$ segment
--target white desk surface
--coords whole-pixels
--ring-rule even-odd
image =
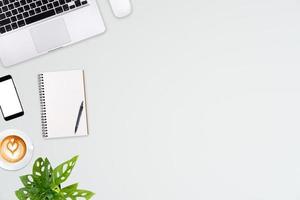
[[[207,1],[191,0],[187,1],[177,0],[133,0],[134,12],[130,17],[120,20],[113,17],[107,0],[99,1],[108,31],[103,35],[11,68],[0,68],[0,75],[11,74],[15,80],[26,113],[25,116],[7,123],[1,117],[0,122],[0,129],[16,128],[28,133],[35,144],[34,159],[40,156],[47,157],[56,165],[74,155],[80,155],[80,159],[68,183],[79,182],[82,188],[90,189],[96,192],[95,200],[281,200],[300,200],[300,62],[299,58],[300,8],[299,2],[288,0],[227,0]],[[53,140],[45,141],[41,136],[39,99],[38,95],[37,76],[38,72],[75,69],[85,67],[86,77],[90,136],[85,138]],[[0,171],[0,200],[14,200],[14,190],[21,186],[17,176],[30,173],[32,164],[19,172]]]

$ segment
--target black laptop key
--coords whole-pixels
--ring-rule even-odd
[[[63,11],[62,7],[59,7],[55,9],[57,14],[64,12]]]
[[[17,29],[18,27],[17,23],[13,23],[11,24],[12,28],[13,29]]]
[[[23,13],[24,12],[24,8],[23,7],[19,7],[18,10],[19,13]]]
[[[41,13],[41,9],[40,8],[36,8],[35,10],[36,14],[37,14]]]
[[[3,6],[2,9],[3,13],[4,12],[8,11],[8,7],[7,6]]]
[[[3,0],[4,5],[10,4],[9,3],[9,1],[7,0]]]
[[[14,16],[13,16],[9,19],[11,19],[11,22],[16,22],[17,20],[18,19]]]
[[[11,22],[10,19],[6,18],[8,19],[1,20],[0,22],[0,26],[4,26],[10,23]]]
[[[25,18],[29,17],[29,13],[28,12],[24,12],[23,14],[24,18]]]
[[[19,2],[15,2],[14,5],[16,8],[21,6]]]
[[[81,4],[80,0],[76,0],[75,3],[76,7],[82,6],[81,5]]]
[[[15,9],[11,11],[13,15],[17,15],[18,13],[17,9]]]
[[[60,5],[64,5],[65,4],[65,0],[59,0]]]
[[[69,6],[65,4],[63,7],[64,12],[65,11],[68,11],[69,10]]]
[[[15,7],[14,4],[9,4],[8,6],[9,10],[15,9],[13,8]]]
[[[22,20],[17,22],[19,27],[25,26],[25,22],[26,21]]]
[[[31,9],[32,9],[36,8],[36,4],[35,3],[31,3],[30,5]]]
[[[47,4],[48,2],[48,0],[42,0],[43,5],[44,4]]]
[[[1,0],[0,2],[0,7],[4,6],[3,5],[3,2]]]
[[[37,1],[36,4],[38,7],[42,6],[42,1]]]
[[[47,4],[47,8],[50,9],[54,8],[53,7],[53,5],[54,4],[51,3]]]
[[[81,2],[82,4],[83,5],[87,4],[87,1],[83,1]]]
[[[9,10],[7,13],[6,11],[6,17],[8,18],[12,16],[12,14]]]
[[[47,9],[47,7],[45,5],[41,7],[42,12],[43,11],[46,11]]]
[[[35,14],[34,10],[30,10],[29,13],[30,17],[31,16]]]
[[[4,27],[0,27],[0,33],[2,34],[6,32],[5,28]]]
[[[59,5],[58,1],[54,1],[56,2],[53,2],[53,6],[56,7],[60,6]]]
[[[24,7],[25,11],[31,10],[30,9],[29,5],[25,5]]]
[[[18,14],[20,15],[17,15],[17,19],[19,20],[23,19],[23,15],[22,14]]]
[[[52,9],[53,7],[52,3],[48,3],[50,4],[47,4],[47,9]]]
[[[24,0],[22,0],[20,1],[21,5],[26,5],[26,1]]]
[[[5,25],[6,31],[11,31],[12,29],[11,25],[7,25],[6,27]]]
[[[31,3],[33,1],[31,0],[27,0],[27,3]]]
[[[55,15],[55,13],[54,9],[52,9],[34,16],[28,17],[30,18],[25,19],[26,24],[30,24],[47,18]]]
[[[0,20],[7,18],[6,17],[4,13],[0,14]]]

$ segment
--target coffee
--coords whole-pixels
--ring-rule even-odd
[[[10,163],[16,163],[22,160],[26,154],[27,150],[27,147],[25,142],[21,137],[14,135],[10,135],[6,137],[0,142],[0,154],[2,158],[6,161]]]

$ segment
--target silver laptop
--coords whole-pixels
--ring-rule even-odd
[[[10,66],[41,55],[53,50],[69,45],[88,38],[104,32],[105,30],[105,26],[97,5],[96,0],[0,0],[0,61],[5,66]]]

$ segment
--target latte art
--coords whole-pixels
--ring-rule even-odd
[[[14,163],[18,162],[23,159],[26,154],[27,150],[26,144],[23,139],[18,136],[14,135],[9,135],[2,140],[0,144],[0,154],[3,159],[10,163]]]

